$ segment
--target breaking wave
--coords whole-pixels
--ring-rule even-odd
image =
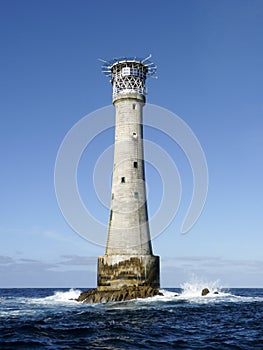
[[[235,291],[222,288],[219,281],[204,281],[196,279],[183,283],[180,288],[170,289],[160,289],[160,295],[143,299],[137,299],[119,302],[113,302],[102,304],[91,304],[93,305],[78,303],[76,300],[83,290],[75,289],[52,291],[53,295],[37,296],[36,293],[30,297],[19,297],[15,298],[15,302],[19,304],[26,304],[33,307],[26,310],[28,314],[34,313],[36,307],[57,307],[62,306],[69,307],[74,306],[87,309],[91,307],[94,308],[141,308],[166,306],[185,303],[190,304],[227,303],[250,302],[263,301],[263,296],[257,296],[239,295]],[[6,316],[8,314],[19,314],[20,310],[11,310],[10,306],[13,304],[14,300],[2,297],[1,300],[2,305],[8,306],[8,310],[3,310],[0,313],[0,317]],[[208,295],[202,296],[202,291],[206,287],[209,291]]]

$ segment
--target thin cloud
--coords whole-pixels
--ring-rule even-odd
[[[17,287],[85,287],[87,288],[96,286],[96,274],[95,269],[92,271],[83,265],[81,266],[80,262],[84,263],[84,257],[70,256],[70,259],[67,259],[62,269],[60,263],[52,262],[46,262],[30,259],[19,259],[15,260],[7,256],[0,256],[0,288]],[[76,265],[69,265],[70,260]],[[79,267],[76,267],[78,260]],[[87,259],[85,263],[89,263]]]
[[[223,285],[238,287],[243,286],[248,287],[246,286],[262,287],[263,275],[263,260],[258,260],[226,259],[218,257],[209,257],[184,256],[180,257],[168,257],[162,258],[162,277],[163,285],[172,287],[174,286],[178,286],[183,282],[187,281],[192,274],[193,274],[202,278],[207,278],[210,280],[220,280]]]
[[[39,263],[39,261],[34,259],[20,258],[22,259],[19,259],[20,262],[25,263]]]
[[[13,263],[14,261],[11,257],[7,256],[0,256],[0,265],[4,265]]]
[[[206,256],[202,257],[190,256],[189,257],[185,256],[181,256],[176,257],[166,257],[162,258],[162,261],[163,265],[168,266],[174,266],[179,265],[186,264],[190,266],[197,265],[202,266],[200,265],[213,267],[216,266],[225,266],[229,268],[234,267],[246,267],[263,268],[263,260],[233,259],[227,259],[220,257],[210,257]]]
[[[66,260],[61,261],[59,264],[62,265],[81,266],[86,265],[84,266],[88,266],[96,264],[97,260],[97,257],[82,256],[76,255],[62,255],[61,257]]]

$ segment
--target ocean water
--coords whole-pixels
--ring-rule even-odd
[[[0,349],[127,349],[242,349],[246,350],[263,349],[263,289],[231,289],[227,290],[218,288],[215,283],[203,285],[196,283],[186,283],[179,289],[172,289],[162,290],[164,295],[145,299],[111,303],[90,305],[74,302],[82,290],[70,289],[0,289]],[[201,297],[201,289],[207,286],[212,292],[217,290],[220,294],[209,294],[205,297]]]

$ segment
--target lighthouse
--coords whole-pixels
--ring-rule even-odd
[[[103,62],[102,70],[111,81],[113,90],[112,99],[115,110],[115,133],[111,199],[108,228],[108,234],[105,255],[98,258],[97,287],[98,291],[118,290],[126,286],[150,286],[154,288],[159,288],[159,257],[153,255],[148,216],[145,180],[145,174],[143,140],[143,110],[146,100],[146,78],[155,74],[156,68],[155,64],[151,62],[150,56],[144,59],[132,58],[121,58]]]

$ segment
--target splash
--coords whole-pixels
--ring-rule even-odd
[[[52,304],[63,303],[67,303],[71,302],[72,303],[76,303],[76,300],[82,291],[75,289],[71,289],[67,291],[58,291],[56,292],[52,295],[47,297],[41,298],[37,298],[31,299],[31,302],[38,304]]]
[[[220,294],[222,297],[222,294],[227,294],[222,292],[222,288],[219,280],[213,281],[206,281],[195,276],[188,282],[184,283],[180,286],[182,290],[181,296],[183,297],[190,298],[201,297],[202,295],[202,290],[206,288],[209,290],[209,294],[207,294],[207,297],[215,296]]]
[[[54,292],[56,293],[52,296],[46,297],[45,300],[48,300],[56,302],[65,302],[75,300],[79,296],[81,292],[80,290],[70,289],[69,291],[63,292],[62,291]]]
[[[176,303],[180,304],[181,302],[198,303],[209,303],[229,301],[239,301],[236,296],[233,295],[222,290],[222,287],[219,280],[212,281],[208,281],[200,278],[194,275],[188,282],[183,283],[180,287],[181,291],[178,293],[164,289],[159,290],[163,294],[145,299],[139,299],[134,302],[141,304],[160,302],[161,304],[166,303]],[[210,291],[206,296],[202,296],[202,289],[206,288]]]

